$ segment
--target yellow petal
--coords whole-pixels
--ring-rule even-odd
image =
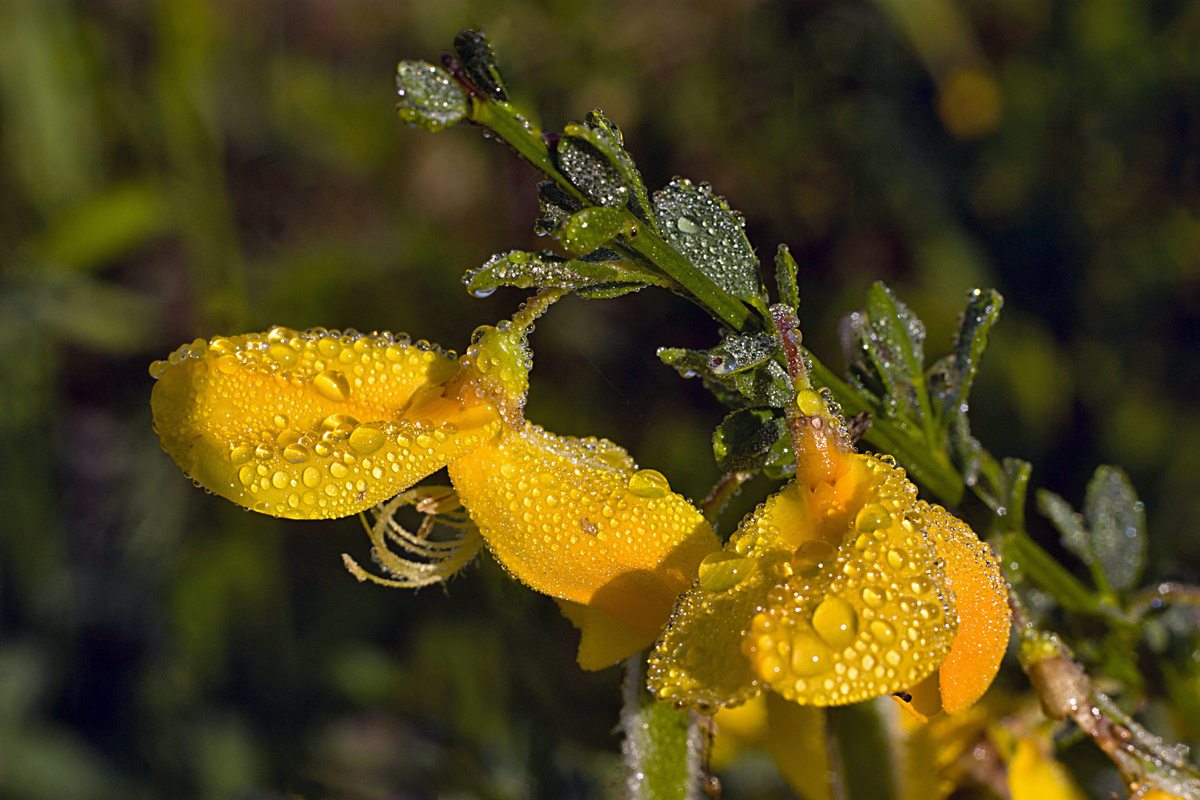
[[[255,511],[291,518],[324,518],[351,515],[389,498],[495,435],[501,425],[496,409],[474,397],[443,397],[444,386],[459,370],[454,356],[422,343],[414,344],[383,334],[368,336],[319,330],[302,333],[277,327],[266,333],[196,341],[150,368],[157,379],[151,400],[156,429],[167,452],[188,475],[213,492]]]
[[[691,583],[701,559],[720,545],[707,522],[685,498],[669,490],[659,473],[639,472],[625,451],[607,440],[560,437],[527,422],[518,429],[505,428],[499,437],[449,465],[450,477],[462,501],[497,559],[516,577],[541,593],[599,609],[633,630],[653,638],[668,617],[677,596]]]
[[[646,648],[653,643],[654,637],[630,628],[604,612],[592,607],[564,600],[556,600],[562,612],[582,634],[577,654],[577,661],[582,669],[593,671],[611,666]]]
[[[949,653],[940,667],[939,685],[943,707],[951,714],[959,713],[974,704],[989,687],[997,673],[1010,638],[1011,618],[1007,587],[989,548],[977,538],[968,526],[940,507],[919,503],[918,512],[933,539],[936,552],[944,561],[947,581],[955,596],[955,604],[958,614],[958,630]]]
[[[1019,740],[1013,759],[1009,764],[1008,783],[1012,800],[1084,800],[1085,796],[1062,765],[1045,754],[1035,739],[1029,737]]]
[[[723,553],[726,558],[741,557],[755,565],[733,588],[706,580],[703,565],[700,580],[684,597],[650,661],[650,685],[662,698],[706,708],[739,703],[765,684],[789,700],[812,705],[844,704],[900,691],[932,673],[949,650],[957,622],[944,573],[914,511],[915,489],[891,461],[854,454],[825,481],[795,482],[766,501],[743,522]]]

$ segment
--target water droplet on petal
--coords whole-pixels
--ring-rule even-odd
[[[302,474],[302,481],[305,486],[311,489],[317,487],[321,481],[321,471],[314,467],[307,467]]]
[[[343,373],[333,370],[324,370],[313,377],[312,383],[317,392],[327,399],[338,402],[346,401],[350,395],[350,388],[348,380]]]
[[[820,674],[828,670],[832,654],[826,644],[815,636],[805,632],[798,632],[793,638],[791,645],[791,666],[793,673],[799,676],[808,677]]]
[[[856,610],[848,601],[838,597],[825,597],[812,614],[812,625],[818,636],[834,649],[841,649],[850,645],[857,638],[858,622]]]
[[[899,548],[890,548],[886,555],[886,560],[889,567],[896,571],[902,570],[908,566],[908,557],[904,550]]]
[[[285,344],[275,344],[267,350],[268,356],[285,369],[293,367],[297,363],[298,357],[298,353],[291,347]]]
[[[708,555],[701,562],[698,569],[700,585],[709,592],[723,592],[739,584],[750,574],[754,567],[752,560],[726,551],[717,551]]]
[[[254,452],[252,448],[248,445],[243,444],[234,447],[231,451],[230,459],[233,466],[238,466],[246,463],[253,458]]]
[[[308,460],[310,454],[308,448],[300,444],[292,443],[283,448],[282,454],[284,459],[291,463],[302,463]]]
[[[883,506],[874,503],[870,503],[863,506],[856,515],[854,525],[857,530],[863,533],[870,533],[888,527],[893,523],[890,513]]]
[[[699,224],[694,220],[687,216],[680,216],[676,222],[676,226],[680,232],[688,234],[694,234],[701,231]]]
[[[797,574],[804,575],[809,575],[816,572],[826,563],[836,558],[837,551],[834,547],[820,540],[811,540],[801,544],[796,550],[791,560],[791,565]]]
[[[644,469],[633,474],[628,481],[628,487],[630,492],[640,497],[649,498],[658,498],[663,497],[670,493],[670,486],[668,480],[658,471],[651,469]]]
[[[895,630],[887,623],[881,620],[874,620],[869,624],[868,629],[870,636],[882,644],[892,644],[895,640]]]
[[[353,450],[362,455],[367,455],[374,452],[384,445],[387,440],[386,434],[380,429],[360,425],[350,433],[348,443]]]

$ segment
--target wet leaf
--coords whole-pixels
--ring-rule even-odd
[[[1044,489],[1036,492],[1036,499],[1039,512],[1051,521],[1060,533],[1063,545],[1090,567],[1095,562],[1095,556],[1090,535],[1083,523],[1083,516],[1075,512],[1069,503],[1059,495]]]
[[[792,309],[797,309],[800,302],[797,279],[798,267],[786,245],[780,244],[777,251],[775,262],[775,277],[780,301]]]
[[[507,92],[496,63],[495,55],[485,36],[477,31],[463,30],[455,37],[454,47],[461,61],[466,77],[489,98],[496,101],[508,101]]]
[[[556,162],[559,169],[590,202],[611,209],[625,208],[631,193],[621,172],[608,155],[585,138],[565,133],[558,141],[556,151]],[[582,126],[568,126],[568,131],[579,130]]]
[[[626,204],[630,211],[639,219],[657,229],[657,223],[650,212],[651,206],[648,194],[641,177],[631,156],[624,148],[622,135],[618,127],[604,116],[598,109],[587,114],[584,124],[570,124],[565,127],[565,134],[588,143],[604,156],[619,175],[620,181],[626,189]]]
[[[663,235],[669,244],[709,278],[734,297],[751,302],[764,302],[760,265],[746,236],[742,217],[706,184],[696,185],[685,179],[675,178],[668,186],[654,194],[653,200]]]
[[[719,468],[725,472],[751,471],[763,468],[774,461],[776,446],[781,438],[787,440],[785,419],[770,409],[756,408],[747,408],[735,411],[726,417],[713,434],[713,451]]]
[[[998,319],[1003,303],[1001,295],[994,290],[976,290],[970,294],[968,304],[960,319],[960,327],[955,337],[953,354],[941,360],[931,369],[930,388],[935,404],[935,413],[940,413],[943,432],[957,415],[966,413],[969,394],[978,368],[978,363],[987,344],[987,338],[992,327]]]
[[[663,363],[675,368],[682,378],[700,377],[708,390],[724,405],[734,408],[747,406],[748,402],[729,376],[717,376],[709,367],[709,352],[680,348],[658,348],[657,355]]]
[[[1109,586],[1116,591],[1123,591],[1136,585],[1144,569],[1146,558],[1146,541],[1144,508],[1127,476],[1117,467],[1101,466],[1096,471],[1087,488],[1083,510],[1083,518],[1090,533],[1092,550]]]
[[[535,232],[539,235],[547,235],[556,236],[564,224],[569,220],[570,216],[583,208],[582,204],[556,184],[551,182],[541,182],[538,187],[538,197],[541,216],[535,223]]]
[[[625,211],[604,207],[591,207],[582,210],[574,214],[564,223],[559,232],[559,239],[565,249],[574,254],[581,254],[591,252],[610,242],[624,231],[627,224],[633,224]]]
[[[469,291],[478,296],[487,296],[499,286],[511,286],[527,289],[545,288],[590,289],[589,297],[616,296],[608,293],[620,289],[619,293],[635,290],[649,284],[664,285],[665,279],[634,269],[631,262],[609,248],[600,248],[577,259],[567,259],[548,251],[538,252],[514,251],[494,256],[480,267],[465,274],[464,281]]]
[[[715,374],[724,375],[746,371],[763,363],[776,354],[778,347],[775,337],[762,333],[752,333],[743,335],[729,335],[716,347],[709,350],[709,367]]]
[[[792,400],[791,385],[785,368],[773,359],[765,362],[751,371],[737,373],[734,378],[735,384],[740,392],[754,404],[781,408],[785,408]]]
[[[426,62],[416,61],[401,61],[397,69],[396,82],[400,100],[397,107],[400,118],[409,124],[434,132],[456,123],[468,113],[469,107],[467,95],[460,85],[446,71]]]

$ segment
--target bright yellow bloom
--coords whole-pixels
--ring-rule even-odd
[[[158,381],[150,399],[164,450],[200,485],[249,509],[289,518],[342,517],[376,506],[447,465],[460,501],[495,556],[515,578],[560,601],[566,614],[581,630],[580,664],[591,670],[606,666],[651,644],[704,557],[720,546],[710,526],[686,499],[672,491],[660,473],[638,469],[625,451],[607,440],[559,437],[523,420],[531,361],[525,337],[534,319],[558,293],[540,296],[510,322],[479,329],[462,359],[428,344],[390,336],[274,328],[266,333],[196,341],[150,367]],[[438,579],[442,566],[462,564],[462,551],[446,554],[394,525],[389,515],[399,506],[419,499],[407,497],[385,508],[372,531],[378,549],[388,537],[441,564],[424,565],[416,585]]]
[[[1008,766],[1008,784],[1013,800],[1083,800],[1086,796],[1078,787],[1062,765],[1045,752],[1044,747],[1036,737],[1024,737],[1017,742],[1016,750]]]
[[[960,521],[941,508],[916,500],[916,489],[893,460],[848,452],[831,417],[824,411],[798,417],[794,441],[798,455],[797,478],[747,516],[724,549],[701,562],[698,583],[683,597],[649,661],[650,686],[661,699],[707,711],[738,705],[767,688],[794,702],[819,706],[838,705],[904,691],[940,669],[941,703],[951,713],[968,708],[992,683],[1008,640],[1007,589],[988,548]]]

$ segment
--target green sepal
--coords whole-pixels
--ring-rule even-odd
[[[633,262],[608,248],[599,248],[577,259],[567,259],[549,251],[536,252],[516,251],[495,255],[479,268],[467,272],[463,279],[468,290],[477,296],[487,296],[499,286],[511,286],[524,289],[559,288],[575,290],[582,295],[592,297],[612,297],[649,285],[666,285],[666,280],[659,276],[644,272],[634,267]]]
[[[418,61],[401,61],[397,67],[396,82],[400,99],[397,108],[400,118],[409,124],[434,132],[438,131],[463,119],[469,113],[469,102],[466,93],[447,71],[426,62]]]
[[[675,178],[666,187],[654,193],[653,200],[663,237],[669,245],[688,260],[707,277],[732,296],[765,310],[767,303],[761,275],[761,266],[745,233],[743,218],[706,184],[696,185],[685,179]]]
[[[782,414],[772,409],[762,408],[746,408],[735,411],[727,416],[715,430],[712,441],[714,455],[719,468],[724,472],[743,472],[759,470],[771,465],[780,465],[780,459],[787,458],[790,453],[789,438],[786,434],[786,421]]]
[[[485,36],[478,32],[468,29],[460,32],[454,39],[454,46],[462,65],[465,77],[488,98],[493,101],[506,102],[508,98],[507,91],[497,65],[494,53]]]

